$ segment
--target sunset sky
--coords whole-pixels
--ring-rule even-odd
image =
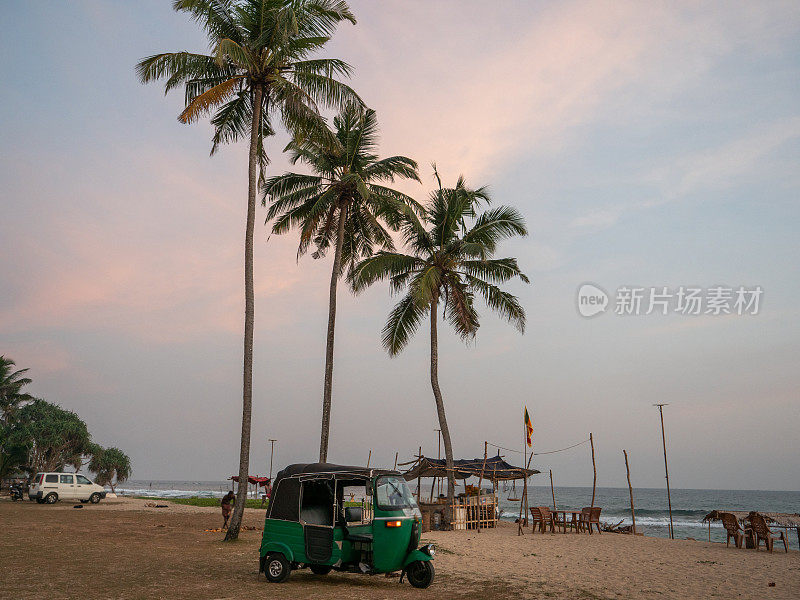
[[[457,458],[483,455],[483,441],[521,450],[524,404],[533,418],[535,452],[564,448],[594,435],[600,486],[625,485],[623,448],[629,452],[633,485],[650,488],[664,484],[657,402],[664,402],[673,488],[799,489],[800,281],[800,4],[793,2],[716,3],[405,1],[350,1],[359,23],[342,25],[324,54],[345,59],[356,69],[351,83],[379,116],[382,155],[407,155],[419,161],[423,184],[402,184],[402,189],[423,201],[434,185],[430,164],[434,160],[448,185],[463,173],[470,185],[489,185],[496,203],[516,206],[526,217],[531,236],[502,245],[499,255],[516,256],[532,285],[511,284],[529,315],[523,336],[480,305],[482,324],[475,342],[466,346],[447,328],[441,341],[440,376]],[[79,413],[100,444],[119,446],[132,457],[135,479],[222,479],[238,471],[243,313],[243,244],[247,185],[246,145],[230,146],[209,158],[211,127],[178,123],[184,93],[138,84],[133,65],[159,51],[206,51],[203,31],[164,1],[43,3],[19,1],[4,6],[0,101],[0,351],[31,371],[30,392]],[[256,231],[256,314],[252,473],[265,473],[269,438],[277,438],[275,466],[317,459],[330,260],[296,259],[297,235],[270,236],[260,207]],[[428,336],[422,329],[400,356],[390,359],[380,345],[380,331],[394,300],[382,284],[355,298],[340,286],[330,461],[348,463],[392,464],[397,450],[403,462],[417,450],[436,455],[436,417],[428,372]],[[762,287],[758,315],[602,315],[586,320],[576,311],[576,290],[589,281],[614,294],[619,287]],[[533,464],[565,485],[592,485],[589,448],[536,457]],[[267,140],[271,175],[287,170],[284,133]],[[504,450],[507,461],[520,464],[521,456]]]

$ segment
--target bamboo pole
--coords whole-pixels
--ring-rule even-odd
[[[418,503],[421,502],[421,468],[418,474],[417,499]],[[418,463],[421,467],[422,454],[421,453],[421,445],[418,452]]]
[[[590,437],[591,451],[593,470],[593,482],[592,495],[591,506],[593,509],[595,503],[596,481],[596,471],[595,454],[593,442],[593,436],[590,431]]]
[[[481,529],[480,524],[482,511],[481,506],[481,492],[482,484],[487,457],[488,446],[488,442],[485,441],[485,445],[484,458],[482,466],[481,473],[479,479],[478,494],[477,498],[478,504],[478,519],[477,532],[480,533]]]
[[[550,474],[551,490],[553,502],[553,511],[557,511],[556,501],[555,497],[554,490],[553,478],[552,469],[550,469]]]
[[[527,485],[528,475],[527,471],[530,467],[530,464],[533,457],[533,452],[529,455],[526,467],[526,471],[524,474],[525,477],[524,482],[523,496],[524,512],[523,524],[526,528],[528,525],[528,520],[529,508],[527,492]]]
[[[671,497],[670,490],[668,469],[666,449],[663,415],[663,407],[667,404],[657,404],[654,406],[658,406],[660,415],[662,435],[662,441],[664,454],[665,468],[665,474],[668,497],[668,505],[670,521],[670,525],[669,530],[671,539],[674,539],[674,530],[671,506]]]
[[[396,456],[395,458],[393,470],[395,470],[397,469],[397,465],[399,454],[399,450],[397,453],[396,451]]]
[[[629,487],[630,502],[632,522],[632,530],[634,535],[636,534],[635,511],[634,506],[634,502],[631,483],[629,467],[628,458],[626,450],[623,450],[623,455],[624,453],[628,485]]]
[[[372,451],[370,448],[368,458],[366,465],[367,470],[368,469],[370,465],[371,459],[371,455]]]

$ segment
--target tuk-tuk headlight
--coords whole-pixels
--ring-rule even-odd
[[[433,544],[427,544],[421,548],[421,551],[428,555],[432,557],[435,555],[435,548]]]

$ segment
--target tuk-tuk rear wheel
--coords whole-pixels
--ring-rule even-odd
[[[406,574],[409,582],[413,587],[423,589],[429,587],[433,581],[435,575],[435,571],[431,561],[417,561],[410,564],[407,569]]]
[[[266,577],[270,582],[277,583],[285,581],[289,576],[291,568],[289,563],[283,555],[279,553],[269,554],[266,561],[264,570]]]

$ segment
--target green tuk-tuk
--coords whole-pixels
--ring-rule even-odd
[[[402,476],[396,471],[318,463],[290,465],[277,474],[267,512],[260,551],[260,569],[271,582],[283,582],[293,569],[308,568],[316,575],[326,575],[333,569],[346,572],[373,574],[401,571],[400,582],[405,576],[414,587],[427,588],[434,579],[433,545],[419,546],[421,514],[414,498]]]

